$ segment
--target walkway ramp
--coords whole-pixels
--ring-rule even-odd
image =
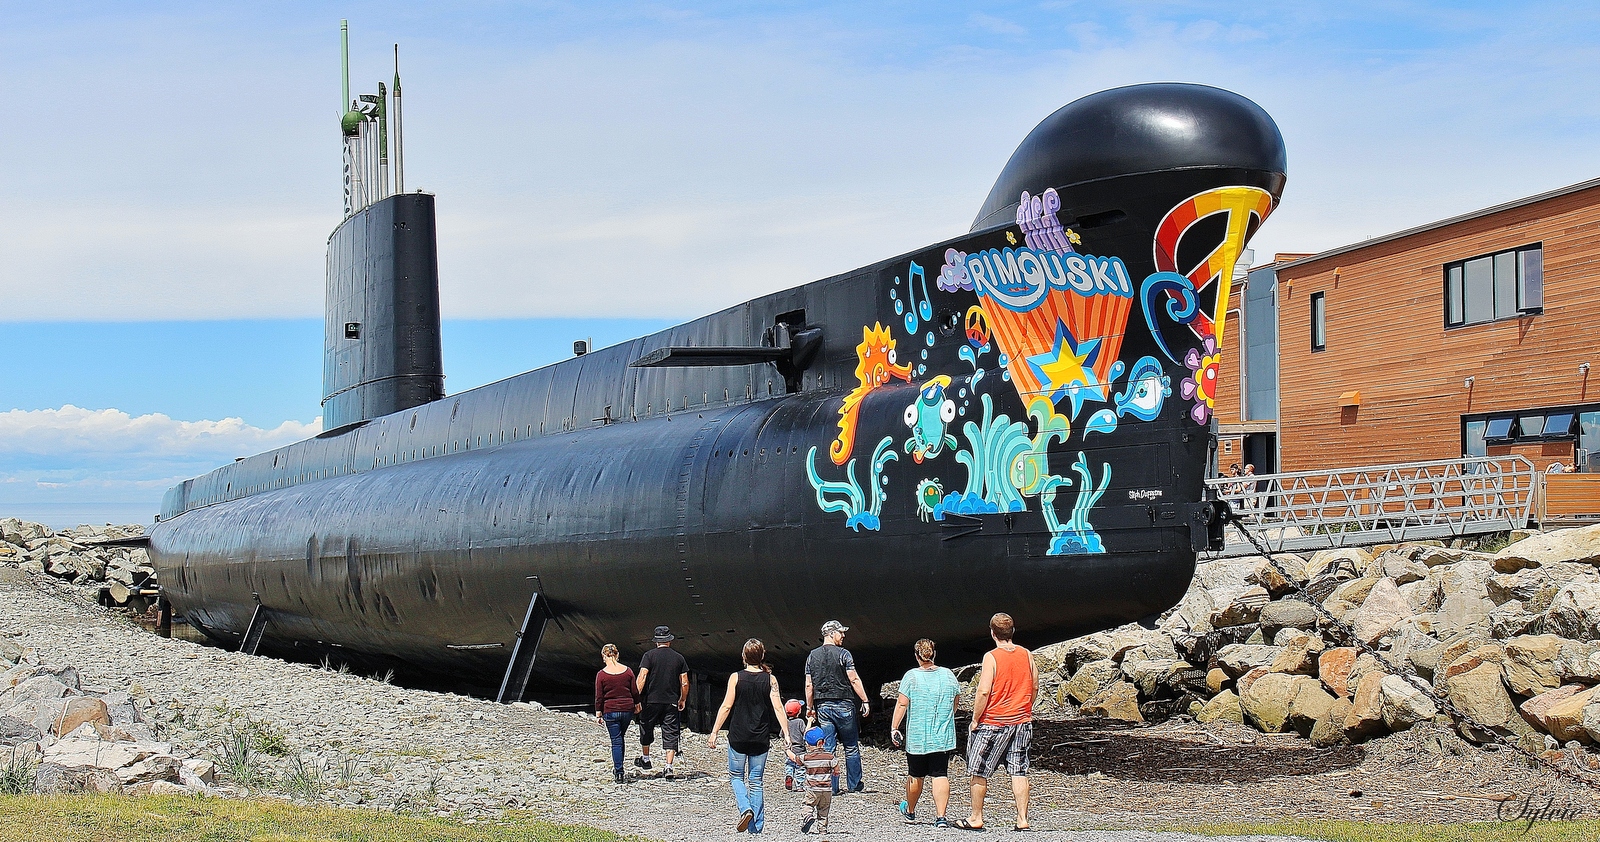
[[[1218,477],[1206,484],[1230,504],[1270,550],[1295,552],[1416,540],[1458,538],[1528,528],[1541,478],[1531,462],[1520,456],[1493,456],[1258,475],[1247,478]],[[1225,549],[1200,556],[1202,561],[1257,553],[1237,530],[1229,529]]]

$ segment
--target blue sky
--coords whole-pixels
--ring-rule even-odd
[[[1038,120],[1073,98],[1119,84],[1176,79],[1225,86],[1258,101],[1280,124],[1289,147],[1290,177],[1282,206],[1255,240],[1258,253],[1319,250],[1596,176],[1599,139],[1600,11],[1579,3],[772,3],[90,4],[44,5],[0,1],[0,105],[8,119],[0,138],[0,432],[0,509],[55,521],[146,519],[170,482],[315,428],[324,240],[339,219],[338,19],[351,19],[353,84],[361,92],[388,78],[391,44],[402,45],[408,186],[437,193],[446,363],[452,392],[561,357],[577,335],[613,341],[964,232],[1011,149]]]

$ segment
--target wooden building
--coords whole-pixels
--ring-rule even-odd
[[[1600,369],[1600,336],[1591,317],[1600,312],[1600,178],[1453,218],[1253,270],[1234,292],[1241,311],[1227,314],[1222,382],[1234,385],[1218,399],[1220,469],[1251,456],[1248,439],[1274,420],[1276,455],[1269,468],[1290,471],[1454,458],[1466,455],[1522,454],[1542,471],[1565,469],[1600,475]],[[1253,397],[1251,376],[1264,347],[1273,351],[1273,406]],[[1556,484],[1576,495],[1600,497],[1600,486],[1583,478]],[[1251,327],[1270,321],[1276,334],[1266,341]],[[1230,437],[1241,457],[1230,460]]]

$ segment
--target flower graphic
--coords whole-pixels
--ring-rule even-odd
[[[1188,414],[1198,424],[1206,424],[1215,405],[1216,384],[1221,356],[1214,335],[1204,335],[1203,346],[1203,355],[1199,349],[1190,348],[1184,358],[1185,364],[1193,373],[1181,382],[1181,395],[1184,400],[1194,399],[1195,403]]]

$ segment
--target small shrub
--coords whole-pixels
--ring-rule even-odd
[[[253,787],[265,780],[255,751],[252,735],[245,729],[231,726],[223,739],[219,753],[215,759],[218,766],[224,775],[242,786]]]
[[[313,800],[319,797],[326,788],[320,764],[307,764],[302,757],[296,755],[290,759],[289,768],[280,782],[281,789],[289,795],[307,800]]]
[[[20,795],[33,792],[36,766],[30,755],[19,756],[17,751],[13,748],[10,758],[6,764],[0,766],[0,795]]]

